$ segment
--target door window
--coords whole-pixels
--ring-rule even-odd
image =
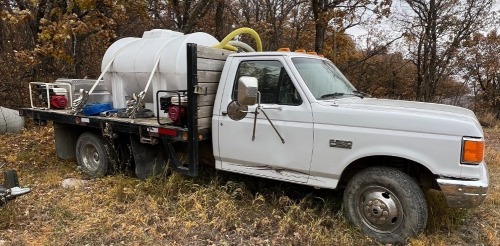
[[[237,90],[239,77],[246,76],[256,77],[258,81],[258,89],[261,94],[261,103],[264,104],[298,105],[302,104],[302,100],[293,83],[290,77],[282,65],[280,61],[245,61],[240,63],[236,76],[232,98],[235,100],[237,99]]]

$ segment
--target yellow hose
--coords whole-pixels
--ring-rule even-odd
[[[235,36],[243,34],[249,34],[253,37],[256,42],[258,52],[262,52],[262,43],[260,37],[256,31],[250,28],[249,28],[243,27],[245,28],[240,28],[235,30],[229,34],[217,45],[213,46],[215,48],[226,49],[231,50],[236,52],[237,48],[228,44]]]
[[[238,48],[235,47],[231,45],[227,44],[221,49],[224,49],[236,52],[237,50],[238,52]],[[212,46],[215,48],[220,48],[220,44],[216,45]]]

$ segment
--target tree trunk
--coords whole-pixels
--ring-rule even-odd
[[[2,20],[0,20],[0,54],[4,53],[5,51],[5,41],[7,41],[4,28],[5,30],[4,24]]]
[[[319,53],[317,54],[322,54],[323,52],[324,39],[326,30],[324,29],[326,29],[323,25],[322,23],[317,22],[315,25],[316,32],[315,37],[315,52]]]
[[[312,0],[312,9],[314,17],[315,23],[315,51],[320,55],[323,51],[323,47],[325,34],[326,30],[326,26],[324,22],[323,17],[324,11],[326,11],[326,9],[328,2],[327,0]]]
[[[224,18],[225,0],[218,0],[216,5],[215,20],[215,36],[218,40],[222,40],[224,37]]]

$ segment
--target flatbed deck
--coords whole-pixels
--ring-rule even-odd
[[[93,116],[75,115],[71,113],[71,110],[59,110],[39,108],[24,108],[19,110],[21,116],[32,118],[36,123],[43,124],[48,121],[51,121],[62,124],[79,125],[79,126],[95,128],[115,132],[122,132],[144,136],[157,137],[161,135],[168,135],[172,140],[179,141],[187,141],[185,137],[188,131],[187,127],[171,125],[173,124],[169,118],[158,118],[162,124],[160,125],[156,117],[144,118],[137,118],[133,119],[127,118],[122,118],[114,116]],[[209,129],[200,129],[198,132],[198,140],[204,140],[211,138]]]

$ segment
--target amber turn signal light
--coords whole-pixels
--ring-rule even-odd
[[[465,139],[464,137],[463,141],[462,154],[462,163],[467,164],[478,164],[482,162],[484,157],[484,150],[485,146],[484,144],[484,140],[476,139]]]

